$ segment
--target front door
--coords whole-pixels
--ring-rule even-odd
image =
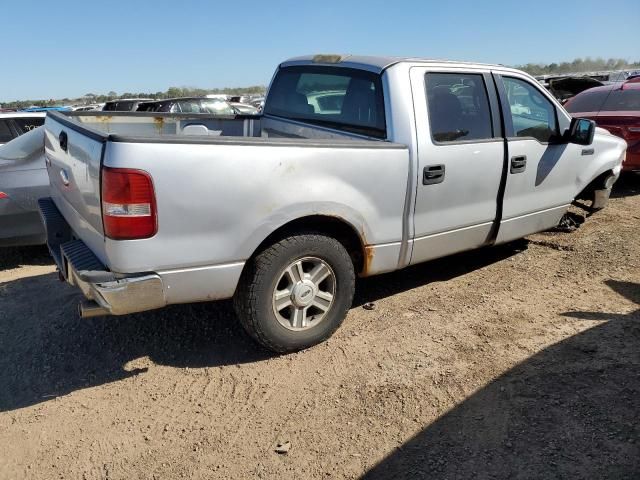
[[[489,72],[469,69],[436,70],[425,67],[415,67],[410,71],[415,109],[418,146],[418,174],[414,222],[414,239],[411,264],[484,245],[493,240],[501,179],[504,162],[504,144],[494,81]]]
[[[541,86],[533,84],[528,78],[515,73],[495,76],[504,116],[507,139],[508,168],[504,196],[502,217],[496,243],[502,243],[556,226],[573,199],[576,176],[582,158],[577,146],[562,140],[560,134],[569,125],[569,120],[555,105]]]

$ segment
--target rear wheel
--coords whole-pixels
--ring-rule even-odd
[[[324,341],[341,325],[352,302],[355,285],[355,274],[352,260],[343,245],[333,238],[315,234],[304,234],[286,238],[275,243],[255,256],[246,267],[240,280],[234,299],[236,312],[245,330],[256,340],[268,349],[281,353],[304,349]]]

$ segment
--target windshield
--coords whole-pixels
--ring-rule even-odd
[[[264,113],[354,133],[386,139],[386,134],[383,97],[380,76],[369,72],[353,69],[334,67],[305,66],[283,68],[277,74],[271,87],[264,109]]]

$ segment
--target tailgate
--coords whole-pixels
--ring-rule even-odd
[[[45,122],[45,154],[52,199],[77,236],[81,238],[99,257],[103,257],[104,243],[100,191],[100,169],[106,138],[103,134],[90,129],[59,113],[49,112]]]

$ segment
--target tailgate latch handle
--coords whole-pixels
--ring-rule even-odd
[[[59,143],[60,147],[64,152],[68,151],[68,137],[66,132],[65,131],[61,131],[59,135]]]

